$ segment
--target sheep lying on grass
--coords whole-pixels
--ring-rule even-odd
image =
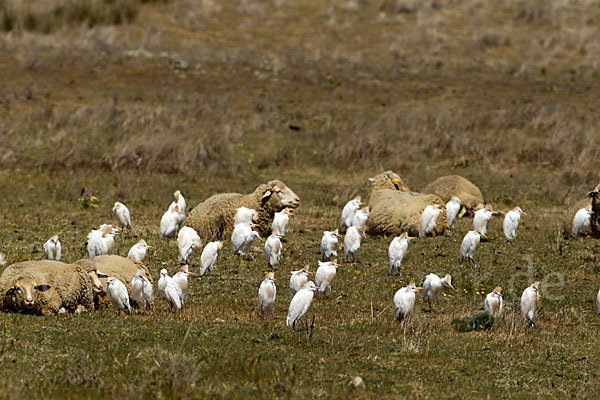
[[[81,266],[48,260],[41,261],[29,261],[13,264],[6,268],[0,276],[0,301],[2,310],[23,312],[33,314],[50,315],[65,311],[73,312],[93,309],[93,284],[89,274],[95,275],[95,270],[88,271]],[[95,279],[97,285],[97,275]]]
[[[480,189],[464,177],[455,175],[441,177],[431,183],[424,189],[423,193],[435,195],[439,197],[446,203],[450,201],[454,197],[460,199],[462,205],[468,213],[472,214],[474,209],[478,206],[484,203],[483,197]]]
[[[153,284],[152,278],[147,268],[141,263],[130,259],[115,255],[104,255],[86,259],[79,260],[74,264],[79,266],[86,270],[97,270],[104,275],[99,278],[103,287],[106,288],[106,283],[107,277],[114,277],[125,283],[130,297],[132,296],[130,284],[139,269],[146,271],[146,278]],[[110,307],[110,302],[107,298],[105,293],[95,291],[94,302],[97,309]]]
[[[258,225],[256,229],[262,234],[269,233],[274,214],[287,207],[296,209],[300,203],[300,198],[281,181],[275,180],[257,187],[253,193],[244,195],[236,193],[224,193],[213,195],[195,207],[190,213],[186,221],[186,225],[193,227],[203,239],[208,240],[225,239],[230,237],[233,229],[234,216],[238,207],[245,207],[256,210],[258,214],[254,222]]]
[[[372,185],[369,203],[370,211],[370,217],[368,221],[368,232],[373,235],[385,234],[390,235],[400,235],[403,231],[412,236],[416,236],[422,211],[429,205],[438,205],[443,209],[444,203],[437,195],[411,192],[398,175],[391,171],[387,171],[369,179]],[[435,229],[430,233],[434,236],[442,234],[448,229],[446,213],[439,215]]]

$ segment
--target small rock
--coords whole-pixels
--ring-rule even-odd
[[[355,388],[361,387],[365,387],[363,380],[360,376],[355,376],[350,383],[351,386]]]

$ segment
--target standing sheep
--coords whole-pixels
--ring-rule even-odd
[[[372,185],[369,203],[370,215],[368,222],[368,233],[375,235],[383,234],[392,235],[399,235],[405,231],[411,236],[417,235],[422,210],[428,205],[438,204],[441,209],[445,203],[436,195],[411,192],[398,175],[391,171],[386,171],[369,180]],[[431,235],[442,235],[448,228],[446,214],[440,214],[436,226]]]
[[[41,261],[27,261],[13,264],[6,268],[0,276],[0,305],[2,310],[23,312],[28,313],[46,315],[58,314],[63,309],[67,311],[74,312],[83,308],[87,310],[93,309],[93,285],[87,271],[80,266],[49,260]]]
[[[195,207],[190,213],[185,223],[194,228],[202,238],[210,240],[229,238],[232,232],[234,216],[238,208],[243,206],[257,211],[256,223],[261,234],[265,234],[269,232],[274,214],[287,207],[295,209],[300,205],[300,198],[281,181],[275,180],[258,186],[253,193],[244,195],[237,193],[224,193],[213,195]]]
[[[449,202],[453,197],[457,197],[468,213],[472,213],[477,206],[484,203],[483,196],[480,189],[464,177],[456,175],[442,176],[430,184],[424,189],[423,193],[435,195],[439,197],[445,202]]]

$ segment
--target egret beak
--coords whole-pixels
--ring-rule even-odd
[[[277,281],[277,279],[275,278],[270,279],[273,281]]]
[[[416,287],[413,289],[418,290],[423,290],[423,287]]]
[[[332,264],[337,267],[342,267],[342,265],[335,263],[337,264]]]
[[[522,215],[528,216],[527,215],[526,213],[522,211]]]
[[[359,205],[364,205],[365,203],[361,201],[360,200]]]
[[[192,275],[197,275],[195,273],[190,271],[186,271],[187,274]]]
[[[442,212],[446,212],[448,211],[444,208],[442,208],[441,210]]]
[[[339,238],[343,237],[342,236],[338,234],[334,234],[335,237]]]
[[[452,284],[448,284],[451,289],[455,291],[456,291],[458,290],[454,288]]]
[[[293,209],[289,209],[288,211],[288,215],[294,216],[292,215],[294,215],[294,211]]]
[[[502,297],[503,295],[501,293],[497,293],[498,296]]]
[[[313,288],[318,289],[321,287],[319,286],[313,286]]]
[[[258,238],[261,242],[264,242],[263,238],[259,235],[257,236]]]
[[[407,241],[408,240],[416,239],[416,237],[407,237]]]

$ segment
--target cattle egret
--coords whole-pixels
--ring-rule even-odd
[[[403,259],[406,254],[408,246],[408,241],[415,238],[409,237],[406,231],[399,236],[395,237],[390,244],[388,252],[389,267],[389,271],[390,275],[394,275],[396,271],[399,273],[401,268]]]
[[[169,277],[168,272],[167,270],[163,268],[160,272],[160,277],[157,285],[158,289],[159,296],[166,299],[166,290]]]
[[[200,271],[200,275],[204,275],[207,270],[211,273],[214,267],[215,267],[218,256],[223,247],[223,241],[213,241],[215,242],[210,242],[205,246],[201,255],[200,264],[201,266]]]
[[[322,262],[318,261],[319,266],[315,274],[315,282],[317,286],[319,286],[318,292],[326,297],[330,293],[332,289],[332,285],[336,275],[337,268],[342,266],[339,264],[337,264],[337,260]]]
[[[481,237],[486,238],[482,231],[481,227],[477,227],[476,229],[467,233],[463,239],[460,248],[460,261],[468,260],[472,265],[477,265],[474,260],[475,253],[478,248],[480,244]]]
[[[600,290],[599,290],[596,301],[597,305],[597,314],[599,314],[600,316]]]
[[[185,226],[180,229],[178,235],[177,243],[179,252],[178,257],[179,262],[185,264],[189,264],[191,258],[202,246],[202,241],[200,237],[194,229],[190,227]]]
[[[61,251],[62,247],[57,235],[54,235],[43,245],[45,257],[46,259],[60,261],[61,257]]]
[[[484,303],[484,310],[486,313],[495,317],[499,316],[502,312],[503,308],[502,287],[496,287],[493,291],[486,296]]]
[[[530,327],[535,327],[533,320],[536,309],[539,304],[539,300],[540,282],[534,282],[531,286],[527,287],[523,292],[520,303],[523,317],[528,323]]]
[[[291,271],[290,286],[290,294],[292,299],[296,293],[301,289],[308,280],[308,275],[313,274],[309,270],[309,265],[305,265],[303,269],[296,271]]]
[[[175,199],[173,203],[177,205],[180,212],[179,214],[178,212],[178,224],[180,224],[185,220],[186,214],[185,215],[187,205],[185,199],[179,190],[178,190],[173,193]]]
[[[173,201],[170,205],[168,209],[161,218],[160,225],[160,239],[167,237],[173,236],[179,227],[179,225],[182,213],[177,204],[176,205]]]
[[[497,214],[497,212],[493,211],[491,205],[487,205],[485,208],[481,208],[475,212],[473,220],[473,229],[477,229],[477,227],[480,227],[483,235],[487,234],[488,223],[492,216]]]
[[[136,274],[131,283],[132,293],[132,298],[141,310],[152,310],[152,295],[153,297],[152,285],[146,276],[146,271],[139,269]]]
[[[344,230],[352,226],[352,222],[354,215],[360,208],[364,203],[361,202],[361,198],[362,197],[358,196],[347,203],[344,207],[342,211],[341,220],[341,229]]]
[[[272,224],[272,231],[278,230],[283,236],[287,235],[289,223],[289,217],[294,215],[293,209],[287,207],[280,211],[274,214],[274,218]]]
[[[396,320],[399,322],[409,318],[412,314],[414,308],[415,298],[415,293],[424,289],[421,287],[416,287],[415,282],[410,282],[409,285],[398,290],[395,294],[393,299],[394,305],[394,312]]]
[[[258,295],[258,307],[260,312],[263,317],[269,317],[273,313],[276,296],[276,289],[274,273],[272,272],[267,273],[265,278],[262,282],[259,288]]]
[[[176,285],[178,290],[181,305],[184,305],[187,292],[189,286],[188,281],[188,275],[194,275],[194,273],[189,271],[188,265],[182,266],[180,271],[175,274],[171,279]]]
[[[0,252],[0,267],[2,267],[6,265],[7,263],[6,259],[6,255],[4,253]]]
[[[113,306],[117,309],[120,315],[121,310],[125,311],[128,315],[131,311],[131,308],[127,289],[124,283],[118,279],[114,277],[109,277],[106,282],[106,293]]]
[[[362,244],[363,239],[366,238],[365,227],[360,227],[352,226],[347,229],[346,234],[344,240],[344,258],[347,262],[351,257],[353,263],[355,260],[355,254],[360,248]]]
[[[516,238],[516,231],[518,227],[520,221],[521,215],[528,215],[519,207],[517,207],[507,213],[504,219],[503,224],[503,231],[507,242],[510,243]]]
[[[453,290],[457,290],[451,284],[452,277],[447,273],[443,279],[432,273],[427,275],[425,280],[423,284],[423,300],[428,302],[430,310],[432,311],[431,301],[436,301],[440,294],[443,286],[449,287]]]
[[[110,225],[104,224],[97,230],[93,230],[87,235],[88,240],[87,245],[88,251],[88,255],[90,258],[95,256],[111,254],[114,247],[114,237],[119,234],[120,228],[114,227]]]
[[[167,269],[162,269],[160,273],[160,278],[158,284],[159,295],[167,300],[169,304],[169,311],[172,311],[174,305],[177,309],[181,309],[182,306],[180,298],[180,291],[178,286],[172,278],[168,274]]]
[[[281,234],[278,229],[275,229],[269,237],[265,240],[264,251],[264,255],[267,267],[273,270],[274,266],[279,263],[280,258],[281,254],[281,250],[282,246],[281,239],[284,235]]]
[[[368,206],[363,208],[356,211],[353,216],[351,224],[352,226],[363,227],[367,228],[367,223],[370,215],[370,211]]]
[[[446,204],[447,215],[448,225],[451,230],[453,228],[452,227],[457,218],[460,211],[461,206],[461,202],[459,198],[455,196],[453,196],[450,201]]]
[[[446,210],[440,207],[436,204],[426,206],[421,215],[419,227],[419,237],[425,237],[431,234],[435,228],[437,223],[437,220],[440,214]]]
[[[320,288],[311,281],[304,283],[304,287],[295,294],[290,303],[286,320],[287,326],[292,326],[293,330],[295,330],[295,322],[299,320],[303,326],[304,324],[302,319],[306,314],[312,302],[314,296],[314,292]]]
[[[148,248],[149,250],[153,246],[149,246],[146,241],[142,239],[137,243],[131,247],[128,253],[128,258],[129,258],[136,261],[143,262],[146,256]]]
[[[232,241],[232,254],[237,255],[238,257],[238,266],[240,265],[242,256],[249,254],[254,261],[254,258],[251,252],[251,245],[254,240],[258,239],[263,241],[258,232],[251,230],[254,224],[244,223],[234,224],[234,230],[233,230],[231,239]]]
[[[124,204],[119,202],[115,202],[112,210],[115,218],[121,227],[131,229],[131,222],[130,213],[128,209]]]
[[[243,223],[250,224],[258,222],[258,214],[256,210],[245,207],[239,207],[236,211],[234,218],[234,225]]]
[[[593,213],[591,205],[587,206],[589,207],[579,209],[575,215],[573,222],[572,229],[572,233],[574,237],[587,233],[590,227],[591,223],[591,217]]]
[[[334,231],[324,231],[320,246],[321,260],[325,261],[332,257],[337,257],[338,239],[341,237],[338,232],[338,228]]]

